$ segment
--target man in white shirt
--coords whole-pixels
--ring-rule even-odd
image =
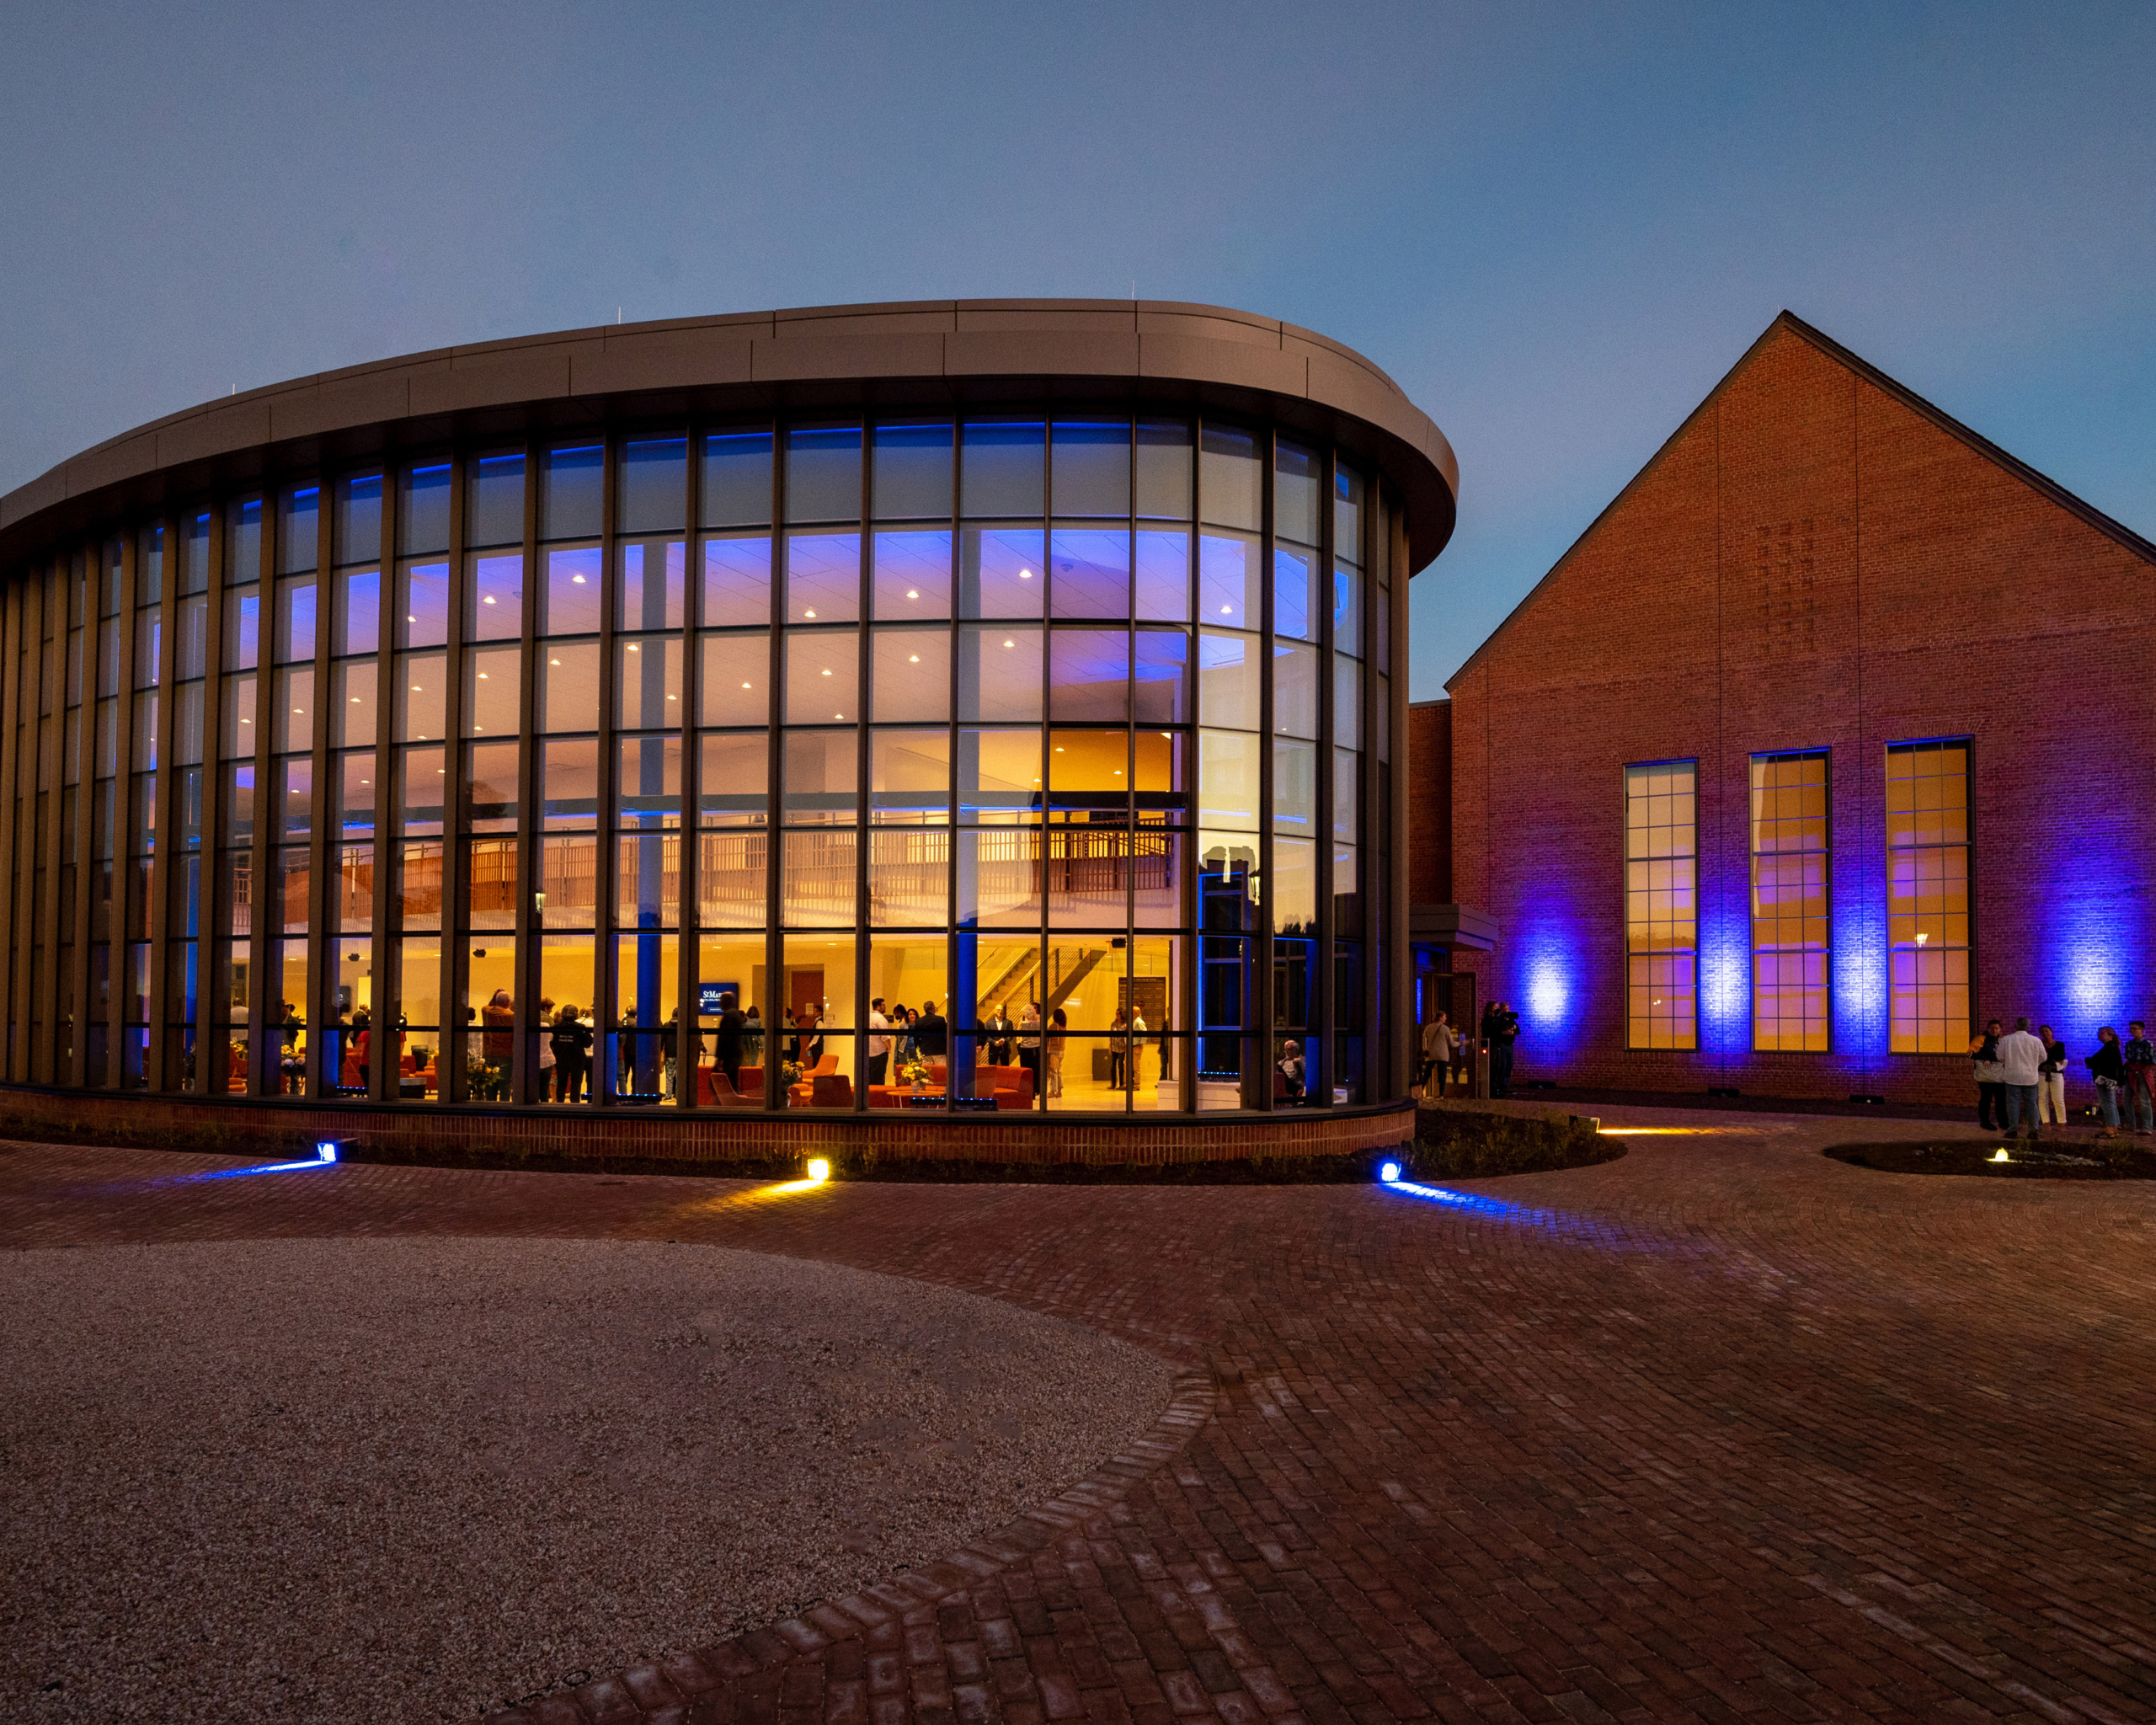
[[[892,1042],[889,1035],[876,1033],[889,1030],[890,1024],[883,1012],[884,1001],[882,996],[873,1000],[868,1022],[871,1034],[868,1040],[870,1086],[884,1086]]]
[[[2028,1017],[2016,1017],[2015,1030],[1999,1039],[1996,1053],[2005,1087],[2007,1136],[2019,1136],[2024,1118],[2027,1124],[2027,1136],[2032,1140],[2039,1137],[2039,1091],[2042,1065],[2048,1055],[2045,1042],[2030,1032]]]

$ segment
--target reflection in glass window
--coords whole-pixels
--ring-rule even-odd
[[[467,641],[515,639],[521,637],[524,558],[521,552],[474,555],[467,559],[465,628]]]
[[[512,545],[524,538],[525,457],[520,452],[479,457],[470,463],[465,539],[467,547]]]
[[[622,445],[618,477],[617,530],[622,533],[652,534],[678,533],[686,524],[686,439],[677,436],[630,440]]]
[[[1261,811],[1262,740],[1253,734],[1206,730],[1199,732],[1199,821],[1202,825],[1255,832],[1258,829]]]
[[[700,740],[700,823],[706,827],[764,827],[770,820],[766,787],[770,779],[769,736],[766,731],[705,734]],[[758,887],[759,919],[760,916],[761,887]]]
[[[1258,637],[1206,629],[1199,635],[1199,720],[1203,724],[1255,730],[1260,727],[1262,714]]]
[[[945,721],[949,716],[950,637],[947,628],[878,628],[873,632],[872,644],[873,717],[878,723]]]
[[[857,630],[790,632],[785,637],[787,723],[794,724],[846,723],[858,721],[859,644]]]
[[[1696,762],[1681,761],[1628,767],[1625,771],[1628,1046],[1636,1049],[1690,1049],[1697,1046]]]
[[[857,621],[860,614],[861,537],[857,532],[789,531],[786,537],[786,614],[788,622],[826,622]]]
[[[686,546],[678,539],[623,543],[617,548],[620,574],[616,627],[625,630],[679,629],[683,624],[686,593]]]
[[[1316,649],[1304,643],[1286,641],[1275,642],[1273,654],[1274,730],[1279,734],[1313,739],[1317,735],[1319,654]]]
[[[1140,528],[1136,534],[1135,614],[1140,621],[1187,622],[1189,615],[1190,536],[1187,529]]]
[[[600,667],[599,644],[595,641],[556,641],[547,644],[537,672],[538,729],[547,733],[594,731],[598,728]]]
[[[963,729],[958,733],[956,775],[961,822],[990,824],[1037,818],[1042,802],[1042,736],[1038,730]]]
[[[604,601],[600,549],[595,546],[550,549],[547,553],[537,632],[542,637],[595,633],[599,631]]]
[[[1972,964],[1971,895],[1970,745],[1965,741],[1891,745],[1886,760],[1891,1049],[1895,1053],[1963,1053],[1972,1030],[1969,992]]]
[[[1062,628],[1053,632],[1050,662],[1049,716],[1055,720],[1123,722],[1129,717],[1130,638],[1127,629],[1107,630]]]
[[[768,430],[714,432],[704,438],[701,493],[702,526],[707,528],[768,526],[771,519],[772,475],[772,436]]]
[[[644,637],[616,641],[616,725],[627,729],[656,729],[678,727],[684,719],[680,702],[683,644],[679,637]]]
[[[398,516],[399,552],[404,556],[423,556],[446,552],[449,542],[451,474],[450,466],[446,461],[408,470],[402,477]]]
[[[1190,718],[1188,685],[1188,638],[1186,631],[1142,628],[1137,631],[1134,686],[1135,718],[1141,725],[1180,724]]]
[[[604,446],[588,445],[549,450],[545,458],[541,493],[541,537],[547,540],[596,537],[603,529]]]
[[[1317,792],[1315,745],[1283,739],[1275,741],[1273,750],[1274,795],[1273,817],[1276,833],[1296,836],[1310,836],[1315,830]]]
[[[927,530],[879,530],[873,534],[872,582],[874,617],[882,621],[923,621],[951,617],[953,536],[947,529]]]
[[[794,428],[787,435],[786,518],[789,522],[852,521],[859,520],[861,504],[861,430],[856,426]]]
[[[962,475],[962,514],[967,516],[1041,516],[1044,510],[1044,426],[1039,422],[970,423],[964,427]]]
[[[1827,755],[1823,752],[1754,756],[1751,763],[1750,811],[1753,1046],[1756,1050],[1825,1051],[1829,1048],[1828,1009],[1831,943]]]
[[[714,726],[746,726],[766,724],[770,718],[769,685],[771,637],[768,631],[707,635],[703,638],[699,724]]]
[[[703,576],[702,622],[708,627],[769,626],[771,614],[771,553],[770,536],[761,534],[707,537],[702,542]]]
[[[1136,514],[1141,517],[1187,521],[1192,515],[1193,471],[1191,426],[1182,421],[1139,420],[1135,453],[1136,482]]]
[[[1051,537],[1049,563],[1052,576],[1052,616],[1071,618],[1124,618],[1130,614],[1130,534],[1127,526],[1087,528],[1059,523]]]
[[[1199,469],[1200,515],[1206,522],[1254,531],[1262,527],[1262,487],[1257,441],[1251,433],[1231,427],[1208,425],[1203,431]]]
[[[960,616],[966,617],[1035,618],[1043,616],[1046,581],[1043,532],[1037,528],[1003,527],[968,527],[962,533],[960,565]]]
[[[337,483],[333,519],[333,553],[339,566],[378,561],[382,553],[381,537],[382,476],[378,474],[347,476]]]
[[[332,654],[337,655],[376,652],[378,644],[381,606],[381,579],[378,569],[371,568],[345,570],[334,576],[334,591]],[[184,604],[181,612],[183,623],[186,616]]]
[[[878,426],[875,431],[872,511],[876,521],[950,520],[953,511],[953,427],[947,423]]]
[[[1274,554],[1274,628],[1277,634],[1311,641],[1317,640],[1321,619],[1315,553],[1299,547],[1277,543]]]
[[[400,648],[439,646],[447,643],[448,589],[448,566],[445,562],[407,564],[399,570],[395,632],[396,644]]]
[[[1128,516],[1130,513],[1131,446],[1129,425],[1124,421],[1065,422],[1053,426],[1052,467],[1054,507],[1059,516]]]
[[[879,730],[871,734],[871,820],[880,825],[947,825],[951,791],[951,752],[948,730],[937,729]]]
[[[1042,716],[1043,641],[1040,628],[1006,625],[965,628],[959,632],[957,687],[960,721],[1037,722]]]
[[[1259,581],[1260,542],[1256,536],[1207,530],[1199,539],[1199,621],[1228,628],[1257,628],[1262,615]]]
[[[287,574],[314,571],[318,563],[320,517],[320,493],[318,486],[310,485],[288,489],[280,499],[277,549],[278,574]]]

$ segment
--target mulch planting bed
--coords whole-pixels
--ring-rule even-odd
[[[2156,1150],[2124,1140],[2007,1141],[1981,1139],[1853,1144],[1828,1146],[1825,1156],[1854,1166],[1899,1173],[1957,1175],[2019,1179],[2156,1180]],[[2003,1146],[2010,1160],[1994,1160]]]

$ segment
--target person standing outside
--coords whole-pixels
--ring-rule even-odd
[[[1998,1039],[1998,1056],[2003,1076],[2008,1136],[2020,1136],[2024,1119],[2027,1123],[2027,1137],[2033,1140],[2039,1136],[2038,1102],[2041,1065],[2047,1051],[2044,1042],[2030,1033],[2028,1018],[2021,1017],[2016,1018],[2015,1030]]]
[[[1999,1060],[1998,1049],[2002,1030],[2000,1020],[1988,1020],[1983,1035],[1972,1040],[1970,1049],[1975,1080],[1979,1093],[1979,1123],[1984,1129],[2002,1131],[2006,1130],[2004,1081]]]
[[[1435,1099],[1443,1096],[1446,1072],[1451,1063],[1453,1035],[1445,1011],[1440,1010],[1431,1021],[1424,1025],[1421,1033],[1422,1063],[1420,1089],[1426,1098]]]
[[[1491,1052],[1492,1095],[1496,1097],[1508,1097],[1514,1057],[1514,1047],[1520,1028],[1518,1015],[1505,1003],[1499,1001],[1492,1004],[1489,1039]]]
[[[877,996],[872,1001],[868,1022],[868,1081],[871,1087],[886,1085],[892,1043],[889,1034],[890,1023],[884,1012],[884,998]]]
[[[2115,1136],[2120,1122],[2118,1097],[2125,1082],[2125,1067],[2116,1030],[2108,1025],[2100,1028],[2098,1049],[2084,1060],[2095,1086],[2105,1136]]]
[[[2125,1074],[2125,1099],[2133,1130],[2143,1133],[2156,1130],[2156,1044],[2152,1044],[2143,1021],[2130,1021],[2128,1028],[2130,1034],[2121,1052]]]
[[[2046,1057],[2039,1069],[2039,1123],[2063,1127],[2066,1124],[2065,1107],[2065,1070],[2068,1055],[2064,1044],[2056,1038],[2052,1026],[2041,1026],[2037,1033],[2046,1049]]]

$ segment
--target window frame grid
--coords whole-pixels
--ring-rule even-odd
[[[1973,1035],[1978,980],[1977,972],[1978,943],[1975,780],[1977,766],[1974,736],[1962,734],[1886,743],[1883,752],[1881,806],[1886,870],[1886,1026],[1889,1058],[1967,1059],[1967,1041]],[[1961,1046],[1949,1035],[1947,1046],[1934,1049],[1897,1048],[1893,968],[1897,953],[1924,953],[1925,943],[1896,943],[1892,932],[1894,871],[1897,857],[1957,849],[1963,852],[1966,939],[1961,946],[1929,948],[1940,953],[1959,952],[1962,956],[1965,1016],[1961,1027]],[[1897,846],[1892,841],[1892,813],[1889,803],[1893,756],[1953,747],[1962,751],[1963,836],[1957,845]],[[1916,1040],[1922,1041],[1923,1017],[1916,1017]],[[1937,1022],[1951,1026],[1954,1021],[1943,1018]]]
[[[1620,904],[1625,963],[1624,975],[1626,1051],[1693,1055],[1700,1053],[1700,764],[1698,757],[1673,757],[1663,760],[1625,763],[1620,781],[1620,830],[1623,846]],[[1633,952],[1632,863],[1676,859],[1677,852],[1659,860],[1651,856],[1635,858],[1631,852],[1631,775],[1681,768],[1690,772],[1692,849],[1685,854],[1691,864],[1692,938],[1689,948],[1668,948],[1665,953]],[[1636,1040],[1631,1006],[1634,959],[1673,955],[1681,950],[1689,951],[1691,967],[1689,1041],[1673,1040],[1667,1044]],[[1647,1018],[1651,1035],[1654,1019]]]
[[[1831,748],[1763,751],[1753,754],[1748,762],[1748,972],[1752,1052],[1757,1054],[1833,1055],[1833,766]],[[1760,937],[1763,922],[1759,911],[1759,864],[1764,857],[1820,857],[1824,938],[1816,953],[1820,963],[1821,1034],[1824,1039],[1819,1047],[1766,1045],[1762,1041],[1760,959],[1793,955],[1786,946],[1763,951]],[[1758,776],[1764,766],[1815,760],[1822,763],[1820,821],[1821,844],[1817,850],[1760,850]],[[1811,957],[1813,949],[1801,943],[1792,950],[1795,957]],[[1801,1013],[1798,1018],[1800,1038],[1809,1033],[1801,1028],[1811,1014]],[[1779,1026],[1789,1023],[1786,1013],[1777,1012],[1773,1022]],[[1785,991],[1790,985],[1778,982],[1774,985]]]

